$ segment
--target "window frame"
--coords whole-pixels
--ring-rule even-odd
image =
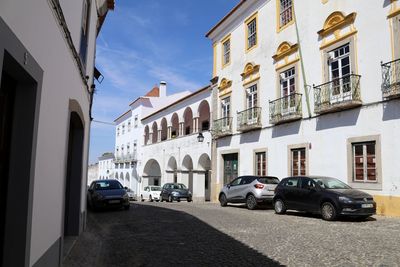
[[[268,176],[268,158],[267,149],[257,149],[259,150],[254,150],[254,175],[257,176]],[[266,169],[261,168],[261,174],[258,173],[258,155],[261,155],[264,154],[265,168]],[[261,163],[262,165],[262,162]]]
[[[252,50],[258,46],[258,38],[259,40],[258,31],[258,12],[255,13],[245,20],[245,51],[246,53]],[[249,32],[249,24],[253,22],[254,20],[255,24],[255,32],[252,34],[255,35],[255,44],[250,47],[249,46],[249,37],[250,39]]]
[[[287,171],[288,175],[289,176],[293,177],[295,175],[292,175],[292,150],[305,149],[305,175],[302,176],[308,176],[309,174],[309,159],[310,159],[309,155],[309,151],[310,143],[302,143],[300,144],[288,145],[287,150],[287,167],[288,167]]]
[[[223,38],[221,42],[221,64],[222,68],[226,67],[226,66],[230,65],[231,61],[231,36],[229,33],[229,35]],[[228,51],[225,51],[225,44],[228,43],[229,41],[229,47]],[[228,53],[228,61],[226,61],[226,56]]]
[[[347,183],[352,187],[357,189],[374,190],[382,190],[382,174],[381,143],[381,139],[380,135],[372,135],[368,136],[364,136],[348,138],[346,146],[347,146]],[[375,169],[376,181],[367,181],[369,182],[361,181],[355,181],[353,178],[354,173],[353,170],[354,166],[353,151],[353,144],[369,143],[370,142],[375,142]]]
[[[280,2],[285,1],[285,0],[276,0],[276,13],[277,27],[277,31],[278,33],[288,27],[293,24],[295,19],[294,14],[294,0],[286,0],[291,2],[290,11],[291,9],[290,15],[291,13],[291,20],[288,21],[284,24],[282,24],[282,19],[281,15],[287,10],[289,9],[289,7],[282,11],[282,3]]]

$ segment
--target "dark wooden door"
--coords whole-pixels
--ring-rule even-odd
[[[14,106],[15,92],[16,82],[9,76],[4,72],[1,77],[0,96],[0,185],[0,211],[0,244],[3,245],[4,241],[4,232],[6,212],[8,183],[9,171],[10,146],[11,142],[13,113]],[[2,262],[2,254],[3,250],[1,248],[0,255],[0,259]]]

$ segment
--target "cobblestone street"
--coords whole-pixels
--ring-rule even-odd
[[[231,206],[224,208],[212,203],[142,203],[134,202],[129,211],[119,211],[89,212],[87,229],[81,236],[64,262],[64,266],[171,266],[175,265],[186,266],[277,266],[281,265],[294,266],[400,266],[400,219],[375,216],[366,221],[359,221],[347,219],[331,222],[322,221],[319,216],[291,213],[281,216],[276,215],[273,210],[267,207],[252,212],[241,206]]]

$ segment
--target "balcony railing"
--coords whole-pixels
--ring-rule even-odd
[[[126,162],[135,161],[137,160],[137,154],[135,151],[134,153],[130,153],[116,156],[115,161],[117,163],[122,163]]]
[[[391,98],[400,97],[400,59],[396,59],[396,60],[389,62],[381,64],[382,72],[382,83],[381,87],[383,96],[385,98]]]
[[[243,132],[261,128],[262,127],[261,122],[261,107],[254,107],[237,113],[237,130],[241,132]]]
[[[220,119],[214,120],[213,125],[213,133],[216,138],[224,136],[231,135],[232,133],[232,117],[225,117]]]
[[[362,105],[360,89],[360,75],[350,74],[323,84],[314,87],[314,110],[316,114],[321,114],[341,110],[353,108]]]
[[[298,120],[302,118],[302,94],[294,93],[293,94],[286,96],[280,98],[269,102],[269,107],[270,113],[269,122],[272,124],[278,124],[291,121]]]

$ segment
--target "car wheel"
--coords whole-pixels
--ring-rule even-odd
[[[276,214],[284,214],[286,211],[286,207],[283,201],[284,200],[278,199],[276,199],[274,203],[274,209]]]
[[[253,194],[252,196],[251,194],[247,196],[246,201],[246,205],[249,210],[253,210],[257,207],[257,203],[256,199]]]
[[[143,195],[141,195],[141,202],[145,201],[144,200]]]
[[[177,202],[180,202],[180,199],[178,197]]]
[[[149,195],[149,201],[152,202],[153,202],[153,199],[151,195]]]
[[[129,210],[130,209],[130,205],[126,205],[128,206],[124,206],[125,211],[126,210]]]
[[[322,217],[324,220],[331,221],[335,219],[337,215],[337,214],[336,210],[332,203],[328,202],[324,202],[321,206],[321,213]]]
[[[219,201],[221,206],[223,207],[227,206],[227,199],[225,194],[221,194],[219,197]]]
[[[169,195],[168,198],[168,202],[173,202],[173,199],[171,195]]]
[[[192,202],[192,198],[188,198],[187,202]]]

